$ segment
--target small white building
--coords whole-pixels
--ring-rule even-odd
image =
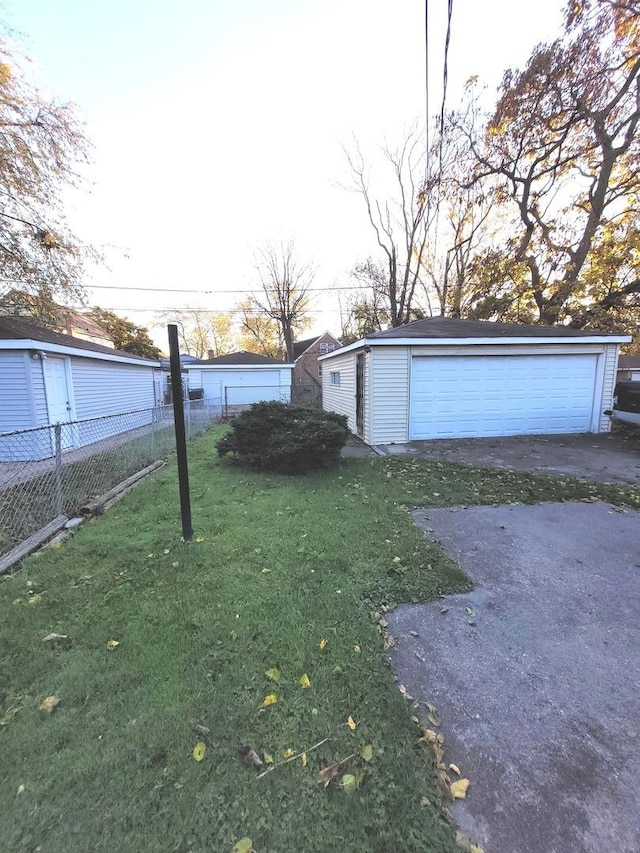
[[[58,424],[66,425],[62,431],[63,450],[70,450],[152,422],[160,373],[159,362],[49,330],[18,318],[0,316],[0,461],[42,459],[54,455],[54,430],[40,428]],[[2,434],[33,430],[12,437]],[[123,413],[136,412],[124,418]]]
[[[619,357],[617,377],[619,381],[636,381],[640,382],[640,356],[626,356],[622,355]]]
[[[321,357],[323,389],[323,408],[347,415],[351,430],[369,444],[407,443],[412,440],[533,434],[552,434],[602,432],[610,430],[610,419],[603,411],[611,409],[620,345],[631,340],[630,336],[599,333],[569,328],[510,324],[434,317],[380,332]]]
[[[202,389],[202,398],[212,404],[219,404],[224,414],[257,402],[275,400],[290,402],[292,379],[294,364],[284,362],[246,351],[241,351],[209,359],[195,361],[184,366],[188,379],[189,394],[193,396],[198,389]]]

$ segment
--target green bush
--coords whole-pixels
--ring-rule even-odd
[[[218,455],[232,454],[237,461],[253,470],[274,471],[285,473],[300,473],[325,468],[336,462],[350,434],[345,416],[311,407],[277,402],[261,402],[253,405],[234,419],[229,432],[216,443]]]

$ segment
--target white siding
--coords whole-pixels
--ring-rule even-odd
[[[322,362],[322,404],[324,410],[336,412],[347,416],[349,429],[356,434],[356,426],[355,393],[356,389],[355,368],[357,350],[341,355],[335,356]],[[331,385],[331,373],[340,372],[340,385]]]
[[[409,386],[409,375],[410,353],[408,348],[400,347],[372,347],[372,384],[370,396],[371,404],[371,436],[367,441],[371,444],[405,443],[408,439]]]
[[[21,351],[7,351],[0,353],[0,432],[6,432],[21,429],[26,429],[34,426],[32,409],[30,399],[28,377],[28,353]]]
[[[44,379],[43,364],[39,357],[38,359],[29,358],[31,391],[34,416],[34,426],[40,426],[48,424],[48,413]]]
[[[599,432],[609,432],[611,429],[611,421],[610,417],[603,414],[604,410],[613,409],[613,398],[617,376],[617,367],[619,351],[619,345],[615,344],[610,344],[605,346],[604,351],[604,364],[600,413]]]

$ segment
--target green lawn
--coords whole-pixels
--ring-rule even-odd
[[[454,831],[442,817],[429,752],[419,746],[415,711],[395,687],[375,616],[396,602],[418,600],[468,588],[467,579],[413,526],[406,506],[598,498],[640,507],[638,490],[552,478],[385,457],[343,460],[335,472],[298,478],[249,474],[217,460],[213,431],[192,443],[190,469],[196,542],[180,543],[175,463],[149,479],[103,516],[85,525],[69,543],[26,561],[23,570],[0,585],[0,850],[29,853],[230,851],[239,838],[250,837],[257,853],[299,851],[455,851]],[[244,765],[238,752],[244,746],[270,755],[275,763],[258,769]],[[337,776],[326,788],[317,783],[320,770],[343,760]],[[50,715],[38,707],[51,694],[61,701]],[[203,760],[194,761],[193,750],[199,740],[207,744]],[[69,637],[56,643],[41,642],[52,631]],[[307,756],[284,764],[288,749]],[[271,693],[278,701],[262,707]],[[277,681],[265,673],[277,668]]]

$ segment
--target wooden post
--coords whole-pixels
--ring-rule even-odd
[[[185,419],[177,324],[169,324],[167,328],[169,341],[171,378],[178,472],[182,529],[183,541],[190,541],[193,531],[192,527],[187,457],[185,429]]]

